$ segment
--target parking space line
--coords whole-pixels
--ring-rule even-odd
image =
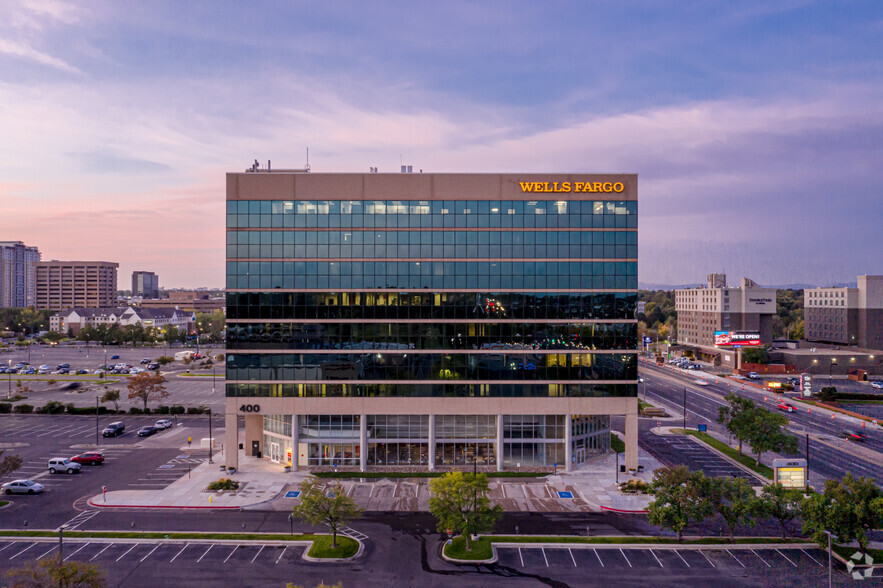
[[[251,563],[254,563],[257,558],[263,550],[266,547],[262,545],[259,550],[258,552],[251,561]]]
[[[698,550],[713,568],[717,568],[716,567],[714,564],[708,557],[704,552],[704,550],[700,549]]]
[[[285,546],[281,552],[275,563],[278,564],[281,560],[284,554],[287,549],[287,546]]]
[[[621,547],[620,549],[620,551],[630,568],[634,567],[632,565],[626,556]]]
[[[821,567],[825,567],[822,563],[817,560],[804,550],[800,548],[800,551],[804,553],[806,555]]]
[[[33,547],[37,545],[37,543],[33,543],[18,553],[14,555],[9,558],[10,560],[14,559],[23,553],[27,551]]]
[[[239,545],[236,545],[231,552],[224,561],[223,563],[225,563],[229,560],[239,547]]]
[[[63,561],[67,561],[80,551],[90,544],[91,543],[87,542],[78,549],[73,552],[68,556]]]
[[[771,567],[772,566],[768,563],[758,554],[752,549],[750,551],[756,555],[763,563],[767,565],[767,567]]]
[[[154,551],[156,551],[161,544],[158,543],[153,549],[140,560],[142,562],[146,560]]]
[[[604,565],[603,562],[600,557],[597,550],[597,549],[592,548],[598,560],[602,567],[603,569]]]
[[[779,549],[775,549],[776,552],[780,555],[794,567],[797,567],[797,565],[783,554]]]
[[[524,567],[524,564],[521,549],[519,546],[518,550],[519,556],[521,563],[521,567]]]
[[[651,548],[650,550],[650,552],[654,557],[660,566],[660,567],[664,567],[663,565]]]
[[[576,566],[577,568],[577,564],[574,557],[571,549],[568,549],[568,551],[572,559],[575,568]]]
[[[138,544],[136,543],[131,546],[129,550],[128,550],[124,553],[116,560],[117,562],[119,561],[134,549],[136,548]]]
[[[727,549],[725,551],[739,563],[741,567],[745,568],[745,565],[733,554]]]
[[[169,563],[172,563],[189,545],[189,543],[187,543],[170,561]]]
[[[691,567],[687,561],[681,556],[679,552],[675,549],[674,551],[689,569]]]
[[[549,567],[548,561],[543,547],[541,549],[544,559],[546,567]]]
[[[0,548],[0,551],[2,551],[10,547],[16,543],[18,543],[14,541],[10,543],[2,548]]]
[[[105,551],[109,548],[115,544],[111,543],[110,543],[103,549],[93,556],[90,560],[90,561],[94,560],[98,557]]]
[[[57,546],[53,545],[50,549],[39,556],[35,559],[39,560],[57,549]]]
[[[210,551],[214,544],[211,544],[197,561],[198,564],[205,556]]]

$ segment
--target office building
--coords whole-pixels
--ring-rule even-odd
[[[71,308],[88,308],[111,307],[116,305],[118,263],[102,261],[52,261],[36,263],[36,308],[41,309],[59,310]]]
[[[804,290],[804,336],[805,340],[840,345],[854,345],[862,348],[875,349],[883,349],[883,275],[863,275],[857,277],[857,287],[828,287],[808,289]]]
[[[19,241],[0,241],[0,308],[8,307],[21,308],[35,306],[35,271],[36,263],[40,261],[40,253],[37,247],[27,246]]]
[[[173,307],[178,309],[204,313],[211,313],[216,310],[220,310],[224,311],[226,307],[226,299],[222,297],[212,297],[207,293],[199,291],[186,290],[178,291],[173,290],[166,292],[167,298],[157,299],[142,299],[133,303],[143,308],[152,308]]]
[[[561,174],[356,174],[253,170],[227,174],[227,283],[226,446],[291,467],[381,470],[399,466],[431,470],[473,465],[483,470],[571,468],[609,450],[611,415],[625,415],[626,466],[637,467],[637,349],[635,316],[637,284],[637,176]],[[237,451],[226,451],[227,465],[238,466]],[[237,421],[244,415],[244,439],[240,439]]]
[[[714,273],[707,276],[707,285],[695,288],[679,289],[675,291],[675,302],[677,314],[678,344],[692,349],[704,360],[719,365],[735,366],[736,354],[727,351],[723,352],[716,346],[715,337],[716,332],[755,332],[762,343],[772,343],[772,320],[776,313],[776,302],[777,290],[773,288],[764,288],[747,278],[742,278],[740,285],[736,287],[727,285],[726,274]]]
[[[159,299],[159,283],[158,276],[154,272],[142,271],[133,271],[132,276],[132,296],[150,299]]]

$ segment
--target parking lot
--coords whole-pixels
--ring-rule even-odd
[[[497,548],[498,565],[515,570],[554,578],[563,582],[570,582],[577,578],[593,578],[596,584],[604,579],[644,578],[644,585],[680,585],[687,582],[720,583],[728,584],[727,579],[737,577],[746,585],[782,585],[781,579],[786,576],[796,585],[816,585],[822,578],[827,579],[827,554],[818,549],[723,549],[719,547],[698,549],[673,548],[665,546],[651,549],[634,549],[600,546],[596,547],[544,548]]]
[[[670,467],[682,465],[687,465],[690,470],[702,470],[708,476],[723,476],[742,477],[753,485],[758,485],[760,481],[707,448],[691,437],[682,435],[657,435],[652,432],[641,436],[638,444],[663,464]]]

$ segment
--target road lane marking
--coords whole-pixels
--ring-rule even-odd
[[[214,544],[211,544],[197,561],[198,564],[205,556],[210,551]]]
[[[287,546],[285,546],[281,552],[275,563],[278,564],[285,552],[287,548]]]
[[[254,563],[257,558],[263,550],[266,547],[262,545],[257,553],[251,561],[251,563]]]
[[[236,545],[231,552],[224,561],[223,563],[225,563],[229,560],[239,547],[239,545]]]
[[[189,545],[189,543],[187,543],[170,561],[169,563],[172,563]]]
[[[632,565],[626,556],[621,547],[619,550],[628,564],[630,568],[633,567]]]
[[[679,552],[675,549],[674,551],[678,556],[685,564],[689,569],[691,567],[687,561],[681,556]]]
[[[756,555],[763,563],[767,565],[767,567],[771,567],[772,566],[768,563],[758,554],[752,549],[750,551]]]
[[[568,549],[568,551],[572,559],[575,568],[576,566],[577,568],[577,564],[574,557],[571,549]]]
[[[725,551],[739,563],[741,567],[745,568],[745,565],[734,555],[727,549]]]
[[[9,558],[10,560],[14,559],[23,553],[27,551],[33,547],[37,545],[37,543],[33,543],[18,553],[14,555]]]
[[[548,561],[543,547],[541,549],[544,559],[547,568],[548,567],[549,567]]]
[[[136,543],[131,546],[129,550],[128,550],[124,553],[116,560],[117,562],[119,561],[134,549],[136,548],[138,544]]]
[[[714,564],[708,557],[704,552],[702,549],[698,550],[714,569],[715,568],[717,567]]]
[[[157,544],[150,552],[143,557],[140,561],[143,562],[155,551],[156,551],[161,544]]]
[[[90,561],[94,560],[98,557],[105,551],[113,545],[115,545],[112,543],[110,544],[109,544],[103,549],[93,556],[90,560]]]
[[[518,548],[518,552],[521,563],[521,567],[524,567],[523,557],[522,555],[521,548]]]
[[[653,551],[654,550],[650,549],[650,552],[654,557],[660,566],[660,567],[664,567],[662,563]]]
[[[806,555],[821,567],[825,568],[824,567],[824,565],[820,562],[814,558],[808,553],[805,550],[801,549],[799,550],[804,553]]]
[[[775,551],[778,553],[787,561],[794,567],[797,567],[797,565],[783,554],[779,549],[775,549]]]
[[[91,543],[87,542],[78,549],[65,558],[64,557],[64,561],[67,561],[80,551],[90,544]]]

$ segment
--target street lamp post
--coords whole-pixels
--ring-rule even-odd
[[[619,454],[616,450],[615,453],[615,480],[618,485],[619,481],[618,483],[619,464]]]
[[[67,524],[63,524],[58,528],[59,538],[59,561],[60,563],[64,561],[63,552],[63,532],[68,526]]]
[[[96,448],[99,444],[99,396],[96,395],[96,413],[95,430]]]
[[[833,365],[835,365],[837,360],[835,359],[837,358],[831,358],[831,362],[829,364],[829,387],[833,386],[832,381],[832,373]]]
[[[828,540],[828,584],[829,588],[831,588],[832,584],[832,533],[824,529],[823,533],[827,536]]]
[[[212,384],[212,393],[214,394],[216,390],[216,367],[213,362],[212,369],[212,377],[213,375]]]
[[[209,422],[209,454],[208,463],[211,464],[213,463],[212,458],[213,449],[212,426],[212,415],[211,408],[208,408]]]
[[[687,391],[686,386],[683,390],[683,427],[686,432],[687,409],[686,408],[687,395]]]
[[[11,397],[11,379],[12,371],[11,373],[12,365],[12,361],[10,358],[8,361],[8,390],[7,399],[8,401]]]

